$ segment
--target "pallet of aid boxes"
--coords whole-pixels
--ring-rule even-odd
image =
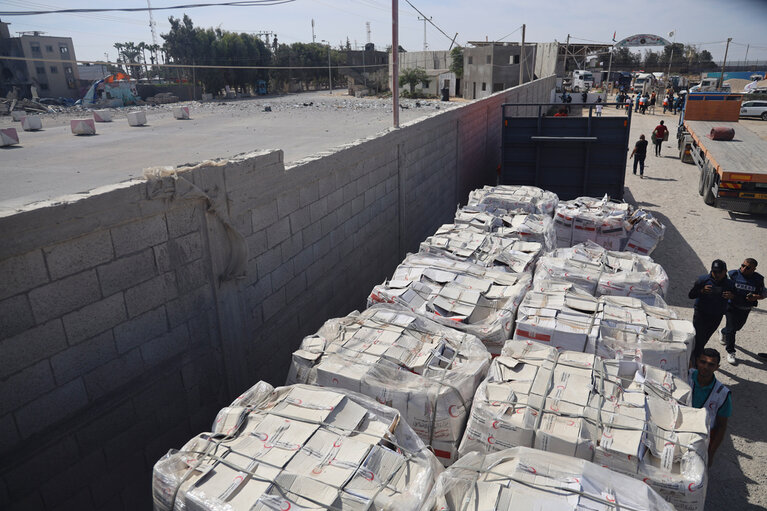
[[[462,457],[472,451],[491,453],[518,446],[529,447],[583,459],[645,482],[678,509],[702,511],[706,494],[708,433],[705,410],[691,407],[691,390],[685,379],[651,366],[635,363],[632,375],[622,375],[619,361],[603,360],[595,355],[556,349],[536,342],[508,341],[500,357],[493,360],[488,376],[477,391],[459,453]]]
[[[372,509],[419,510],[442,468],[437,460],[395,410],[360,394],[340,389],[327,389],[303,385],[275,388],[264,382],[260,382],[218,413],[211,432],[197,435],[179,450],[172,450],[155,464],[151,483],[155,511],[190,510],[203,511],[265,511],[283,509],[333,509],[353,511]]]
[[[471,401],[478,386],[487,373],[491,357],[483,344],[474,336],[439,324],[398,305],[378,304],[360,313],[354,312],[346,317],[327,321],[316,334],[306,337],[293,356],[287,383],[304,383],[359,392],[396,409],[443,464],[448,465],[457,459],[457,448],[463,434]]]
[[[649,255],[657,246],[663,238],[666,227],[650,213],[641,209],[636,209],[628,203],[612,201],[606,196],[601,199],[588,197],[581,197],[570,201],[560,202],[557,206],[554,216],[557,238],[557,246],[561,248],[572,246],[589,241],[597,244],[609,250],[617,250]]]

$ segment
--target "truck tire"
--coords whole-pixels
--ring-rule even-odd
[[[716,175],[713,171],[709,171],[706,178],[705,187],[703,197],[704,203],[710,206],[715,206],[715,198],[712,189]]]
[[[576,93],[580,91],[580,87],[577,85],[573,87],[573,92],[577,92]]]
[[[703,170],[701,170],[700,173],[698,188],[698,192],[700,196],[704,196],[706,177],[707,173]],[[683,156],[683,151],[682,149],[682,155],[680,158],[684,157]]]

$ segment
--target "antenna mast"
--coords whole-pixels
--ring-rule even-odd
[[[152,49],[154,60],[155,65],[159,65],[159,61],[158,59],[156,47],[158,46],[156,28],[156,24],[153,18],[152,10],[150,0],[147,0],[148,9],[149,17],[149,24],[152,36],[153,50]]]

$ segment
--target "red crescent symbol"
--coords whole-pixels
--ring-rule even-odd
[[[552,404],[550,407],[551,410],[553,411],[557,411],[559,410],[558,407],[555,407],[555,404]]]
[[[291,508],[291,504],[289,502],[285,501],[285,503],[286,507],[281,507],[281,510],[284,511],[289,511]]]
[[[312,471],[313,474],[321,474],[323,470],[323,469],[319,467],[315,467]]]
[[[339,441],[341,440],[337,440],[335,441],[334,442],[333,447],[339,447],[343,444]]]
[[[575,421],[571,420],[568,422],[568,426],[572,426],[571,427],[575,425]]]
[[[235,483],[236,482],[240,482],[240,484],[243,480],[243,476],[239,476],[238,474],[238,476],[234,478]]]
[[[649,484],[647,482],[649,478],[643,478],[642,482],[643,481],[645,484]]]
[[[333,379],[332,377],[332,383],[337,384],[339,383],[339,380],[338,379],[334,377]]]
[[[613,503],[615,502],[615,498],[608,495],[605,497],[608,502],[612,502]]]
[[[532,467],[529,467],[530,471],[534,474],[538,473],[537,472],[537,471],[534,467],[530,466]]]
[[[492,425],[493,429],[498,429],[498,422],[500,421],[493,421]]]
[[[493,445],[494,445],[494,438],[493,436],[489,436],[487,442],[488,440],[488,444]]]
[[[494,401],[490,403],[492,407],[493,406],[498,406],[501,404],[497,401]]]
[[[561,389],[564,390],[565,388],[565,386],[563,385],[557,385],[556,387],[557,389]]]
[[[302,404],[302,400],[300,399],[296,399],[293,404],[298,405]]]
[[[688,490],[691,492],[695,491],[693,487],[693,484],[695,483],[690,483],[688,486]]]
[[[450,416],[455,418],[460,416],[456,413],[455,415],[452,410],[458,407],[456,405],[452,405],[448,408],[448,412]]]
[[[611,435],[607,433],[603,433],[603,437],[604,436],[607,438],[612,438],[612,435]],[[605,453],[606,456],[610,456],[609,454]]]

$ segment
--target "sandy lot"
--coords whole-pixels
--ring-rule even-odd
[[[72,136],[69,126],[70,119],[91,118],[89,111],[43,114],[43,131],[23,132],[18,122],[14,123],[9,115],[0,117],[0,127],[15,127],[19,133],[20,145],[0,149],[0,215],[11,214],[16,208],[30,203],[76,193],[142,176],[143,169],[152,166],[175,166],[265,149],[283,149],[285,162],[289,163],[387,130],[392,126],[391,100],[370,98],[356,99],[337,89],[331,96],[327,91],[205,103],[191,102],[142,108],[147,111],[147,126],[129,127],[125,113],[138,108],[114,109],[114,122],[96,124],[97,136]],[[401,100],[400,124],[458,106],[459,102],[446,103],[434,100],[420,100],[417,108],[415,100]],[[189,105],[191,120],[179,121],[172,117],[172,106]],[[272,108],[271,112],[264,112],[266,105]]]
[[[663,265],[670,277],[670,290],[667,300],[682,318],[692,320],[692,303],[687,294],[697,276],[708,272],[712,260],[722,258],[731,270],[737,268],[745,257],[752,257],[761,262],[757,271],[767,276],[767,216],[735,214],[705,205],[697,192],[699,174],[696,166],[679,162],[675,138],[676,116],[659,112],[655,115],[634,114],[632,125],[632,146],[642,132],[648,138],[661,118],[670,126],[671,137],[662,150],[662,157],[654,157],[651,146],[647,157],[644,180],[632,175],[630,166],[627,170],[625,199],[656,214],[667,226],[666,237],[652,256]],[[767,509],[767,432],[762,423],[767,402],[767,363],[756,356],[757,352],[767,352],[767,301],[751,313],[746,325],[736,338],[738,364],[733,366],[724,361],[717,376],[732,390],[734,411],[729,421],[727,437],[720,448],[711,470],[706,509],[711,511],[724,509],[751,510]],[[767,139],[767,122],[742,120],[743,125]],[[718,349],[724,358],[725,350],[713,336],[707,346]],[[615,109],[604,109],[608,114],[615,115]]]

